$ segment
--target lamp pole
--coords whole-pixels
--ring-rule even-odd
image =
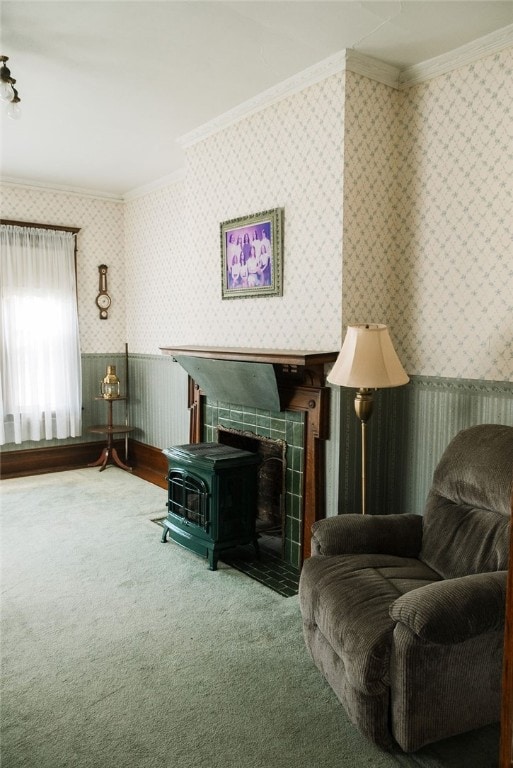
[[[367,460],[366,456],[367,452],[367,432],[366,427],[373,410],[373,390],[361,387],[356,393],[354,404],[356,414],[361,423],[361,495],[362,515],[366,515],[366,472]]]

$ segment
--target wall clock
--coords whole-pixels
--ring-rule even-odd
[[[99,309],[99,315],[100,319],[108,319],[108,310],[111,304],[111,299],[108,293],[107,282],[107,272],[108,268],[107,265],[98,265],[99,275],[99,292],[95,300],[96,304]]]

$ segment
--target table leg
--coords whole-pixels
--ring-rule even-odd
[[[120,467],[123,469],[128,471],[132,471],[132,468],[124,463],[123,462],[119,457],[116,448],[112,447],[112,458],[115,463]]]
[[[111,436],[109,434],[109,440],[107,446],[104,447],[98,460],[88,465],[88,467],[93,467],[100,466],[100,472],[105,469],[110,460],[121,468],[127,471],[132,471],[132,467],[125,464],[120,458],[116,449],[112,444]]]
[[[100,466],[100,471],[104,470],[109,458],[110,448],[111,447],[107,446],[103,449],[98,461],[88,464],[88,467],[93,467]]]

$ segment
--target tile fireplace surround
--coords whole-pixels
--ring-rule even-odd
[[[285,441],[287,459],[285,513],[285,538],[284,555],[287,562],[299,569],[303,560],[310,555],[310,530],[312,522],[325,516],[325,460],[324,441],[328,438],[329,416],[329,390],[325,381],[325,365],[335,361],[338,352],[319,352],[234,348],[217,348],[193,346],[161,347],[161,352],[171,356],[185,368],[189,375],[190,442],[217,441],[217,430],[219,426]],[[243,383],[237,392],[236,381],[239,377]],[[232,398],[241,402],[228,402],[227,397]],[[267,398],[273,409],[266,407]],[[227,396],[226,385],[231,387]]]

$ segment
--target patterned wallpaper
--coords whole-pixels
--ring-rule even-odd
[[[396,253],[395,238],[398,228],[397,203],[398,179],[395,160],[397,147],[396,130],[401,94],[392,88],[348,71],[346,86],[344,161],[344,235],[343,258],[343,326],[368,322],[389,323],[391,302],[389,278]]]
[[[513,87],[513,51],[509,49],[420,85],[399,92],[361,76],[347,72],[344,159],[343,324],[368,321],[388,323],[403,365],[410,374],[494,380],[513,380],[513,145],[511,136]]]
[[[344,77],[339,73],[245,119],[187,149],[186,218],[186,241],[191,250],[184,257],[187,264],[193,263],[182,297],[182,321],[178,321],[172,341],[181,342],[292,349],[338,349],[341,336],[341,307],[342,194]],[[219,222],[277,207],[284,208],[283,296],[226,300],[221,299]]]
[[[77,242],[77,264],[79,319],[82,353],[120,352],[124,351],[125,335],[125,280],[123,246],[123,203],[76,194],[15,185],[3,185],[1,191],[1,216],[8,219],[81,228]],[[98,265],[105,263],[108,267],[108,286],[112,301],[108,320],[100,320],[95,298],[98,292]]]
[[[187,274],[193,261],[192,254],[186,244],[191,241],[185,226],[184,185],[181,180],[172,185],[126,202],[125,207],[125,246],[127,326],[127,338],[130,351],[143,354],[160,354],[159,347],[171,343],[176,343],[176,327],[183,322],[182,312],[184,303],[190,313],[196,295],[194,287],[194,272],[188,279]]]
[[[159,345],[193,343],[291,348],[338,349],[346,324],[369,320],[389,323],[401,360],[410,374],[504,381],[513,379],[513,306],[511,89],[513,51],[509,49],[400,92],[355,73],[335,74],[187,148],[185,179],[124,203],[11,186],[4,188],[3,216],[80,226],[79,293],[83,351],[121,350],[125,339],[133,353],[158,354]],[[219,222],[274,207],[285,208],[284,296],[221,301]],[[113,302],[110,321],[99,321],[94,304],[98,263],[108,263]],[[124,314],[124,270],[126,274],[126,330]]]
[[[127,263],[127,323],[129,346],[135,352],[155,353],[162,344],[195,344],[279,348],[336,349],[340,346],[341,325],[342,175],[343,75],[337,75],[288,98],[187,149],[185,181],[126,203],[125,228]],[[284,207],[284,297],[221,300],[220,222],[277,207]]]
[[[513,71],[513,49],[509,49],[426,83],[404,91],[397,135],[399,192],[397,203],[401,234],[395,259],[390,320],[399,341],[398,349],[409,372],[413,374],[498,380],[513,380]]]

